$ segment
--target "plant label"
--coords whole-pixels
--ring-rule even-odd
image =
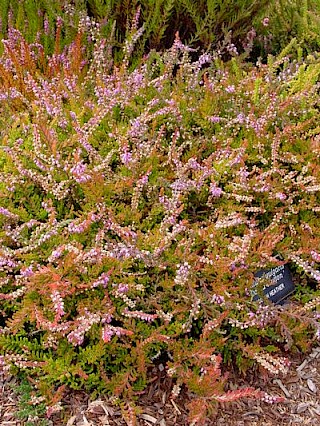
[[[283,264],[270,269],[266,269],[260,270],[255,273],[255,279],[251,291],[252,299],[255,301],[261,298],[260,294],[261,295],[263,294],[271,301],[276,304],[281,304],[294,290],[294,284],[292,280],[291,274],[288,264]]]

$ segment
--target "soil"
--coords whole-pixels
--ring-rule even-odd
[[[208,418],[206,425],[225,426],[260,426],[305,425],[320,426],[320,347],[315,347],[308,355],[295,357],[292,361],[290,370],[286,377],[279,377],[271,378],[254,371],[247,375],[245,379],[234,373],[228,378],[228,388],[232,389],[251,386],[265,391],[269,394],[285,397],[285,402],[274,404],[268,404],[260,401],[248,399],[226,404],[219,404],[217,413]],[[190,397],[187,392],[183,391],[176,398],[171,394],[172,380],[166,376],[163,366],[159,364],[153,372],[155,378],[137,402],[142,412],[138,415],[137,426],[189,426],[186,407]],[[62,404],[64,421],[60,414],[54,414],[49,422],[53,426],[127,426],[119,408],[109,399],[102,397],[92,402],[88,395],[82,392],[72,392],[65,396]],[[18,409],[18,397],[14,390],[16,378],[0,376],[0,426],[21,426],[27,424],[18,420],[15,415]],[[40,425],[40,419],[29,419],[29,424]]]

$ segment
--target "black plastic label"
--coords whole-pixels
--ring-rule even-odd
[[[255,301],[261,298],[262,294],[274,303],[279,304],[286,298],[294,291],[294,284],[292,280],[291,274],[288,264],[283,264],[270,269],[265,269],[257,271],[255,275],[255,280],[252,287],[251,291],[252,299]]]

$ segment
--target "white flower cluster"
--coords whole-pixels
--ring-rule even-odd
[[[276,375],[280,373],[285,374],[287,374],[289,369],[290,363],[288,359],[283,357],[277,357],[268,353],[264,352],[264,353],[261,352],[256,354],[253,357],[256,361],[266,369],[272,374]]]

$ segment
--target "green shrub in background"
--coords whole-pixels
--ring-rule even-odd
[[[194,48],[207,49],[216,48],[231,31],[233,42],[239,45],[251,29],[255,20],[263,19],[268,1],[264,0],[244,0],[240,1],[234,0],[223,1],[219,0],[202,0],[198,1],[180,0],[172,0],[168,1],[162,0],[144,0],[140,1],[111,1],[112,18],[116,21],[122,41],[125,36],[128,23],[134,18],[137,9],[141,8],[141,20],[144,24],[145,30],[139,41],[140,55],[151,49],[160,50],[171,47],[174,41],[177,30],[181,40]],[[92,0],[89,4],[96,3]],[[105,4],[111,3],[105,0]]]
[[[112,60],[112,41],[101,36],[93,21],[87,18],[80,34],[58,55],[45,56],[40,46],[28,45],[18,31],[11,29],[0,60],[1,138],[0,163],[0,346],[2,367],[29,377],[46,400],[48,416],[53,413],[66,388],[85,389],[90,392],[109,394],[131,404],[123,409],[132,413],[135,398],[148,384],[148,371],[160,357],[166,357],[166,373],[174,378],[174,395],[185,385],[193,396],[190,405],[190,422],[201,424],[218,401],[229,401],[245,396],[275,401],[263,392],[248,388],[224,393],[226,379],[220,371],[235,363],[242,372],[253,365],[277,376],[289,370],[285,352],[305,351],[320,337],[318,288],[320,259],[319,206],[320,175],[319,118],[318,98],[319,58],[315,53],[303,62],[291,61],[284,55],[250,69],[236,58],[225,64],[218,55],[204,54],[192,62],[189,49],[177,36],[171,49],[160,54],[153,52],[132,71],[128,64],[141,31],[132,27],[130,39],[125,42],[123,62],[116,67]],[[252,302],[250,291],[256,269],[282,264],[277,254],[290,263],[297,276],[297,288],[291,304],[282,306]]]
[[[60,37],[62,46],[69,44],[74,37],[81,18],[87,15],[101,23],[105,36],[114,31],[113,47],[118,53],[114,58],[120,62],[123,44],[128,37],[133,26],[144,23],[144,31],[136,46],[134,63],[138,63],[140,58],[152,49],[160,51],[172,46],[177,30],[181,40],[194,48],[199,48],[199,52],[218,49],[227,42],[230,46],[228,56],[244,52],[251,61],[255,61],[259,56],[266,58],[269,53],[277,54],[294,39],[305,54],[319,49],[320,3],[316,0],[277,0],[271,2],[267,0],[196,0],[77,0],[70,2],[61,0],[53,2],[48,0],[29,0],[15,1],[3,0],[0,5],[0,14],[2,26],[0,33],[3,37],[7,34],[8,23],[23,32],[27,40],[31,42],[38,38],[47,53],[52,53],[54,47],[53,43],[57,18],[62,18],[63,30]]]
[[[21,1],[17,0],[4,0],[0,2],[1,30],[0,32],[1,38],[6,37],[8,30],[10,26],[22,31],[25,37],[28,42],[35,42],[40,35],[47,35],[47,38],[45,48],[50,52],[50,45],[54,40],[54,30],[57,17],[62,14],[62,6],[63,2],[60,0],[54,2],[45,0],[25,0]]]
[[[304,53],[310,53],[314,51],[319,51],[320,47],[320,3],[316,0],[276,0],[269,3],[266,15],[269,21],[262,21],[262,25],[255,24],[258,34],[264,34],[260,39],[260,48],[268,53],[276,54],[290,43],[292,39],[295,39],[298,46],[302,49]],[[265,30],[262,29],[265,25]]]
[[[1,29],[0,34],[1,38],[7,37],[9,28],[15,28],[23,32],[25,39],[30,43],[41,43],[46,53],[52,53],[55,48],[55,43],[57,27],[56,25],[58,17],[62,15],[63,9],[63,1],[31,0],[25,0],[21,1],[15,0],[4,0],[0,2]],[[60,37],[59,45],[64,45],[71,42],[75,37],[77,30],[76,20],[74,20],[74,28],[64,24],[62,41]],[[0,52],[3,52],[3,47],[1,43]]]

